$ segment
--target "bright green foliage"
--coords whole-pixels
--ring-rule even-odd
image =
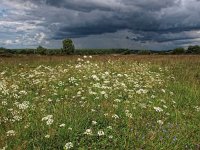
[[[72,40],[70,39],[66,39],[64,40],[63,41],[63,53],[68,54],[73,54],[75,50],[75,48]]]

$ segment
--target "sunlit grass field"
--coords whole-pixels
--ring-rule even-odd
[[[156,55],[146,56],[130,55],[126,56],[118,55],[109,55],[105,56],[68,56],[64,57],[52,56],[26,56],[7,58],[0,58],[0,149],[19,150],[42,150],[65,149],[92,150],[96,149],[121,150],[190,150],[196,150],[200,149],[200,56],[160,56]]]

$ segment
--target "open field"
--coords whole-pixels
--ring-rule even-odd
[[[196,150],[200,149],[200,56],[193,55],[189,56],[151,55],[147,56],[131,55],[107,55],[103,56],[84,57],[82,56],[26,56],[6,58],[0,58],[0,149],[15,149],[19,150],[24,149],[48,150],[53,149],[77,149],[81,150],[106,149],[121,150],[125,149],[129,150],[171,150]]]

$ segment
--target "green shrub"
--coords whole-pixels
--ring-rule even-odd
[[[36,54],[40,54],[43,55],[47,54],[47,49],[42,47],[43,46],[38,46],[35,52]]]
[[[194,46],[189,46],[186,52],[186,53],[193,54],[200,54],[200,46],[196,45]]]
[[[185,49],[181,47],[177,48],[175,48],[172,52],[172,54],[184,54],[185,53]]]

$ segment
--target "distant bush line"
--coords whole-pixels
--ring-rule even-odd
[[[165,55],[176,54],[174,55],[183,54],[200,54],[200,46],[196,45],[194,46],[190,46],[186,49],[182,48],[176,48],[172,50],[163,51],[147,50],[139,50],[121,49],[75,49],[69,53],[62,48],[60,49],[48,49],[41,46],[39,46],[35,49],[8,49],[1,47],[0,48],[0,56],[9,56],[21,54],[30,55],[36,54],[39,55],[95,55],[114,54],[120,54],[127,55],[131,54],[146,55],[156,54]]]

